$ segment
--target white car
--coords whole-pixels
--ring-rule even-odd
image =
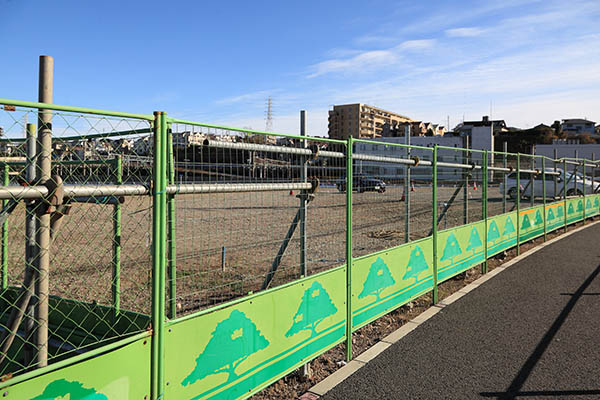
[[[578,173],[573,178],[571,172],[567,172],[567,196],[580,196],[584,194],[584,189],[586,195],[595,193],[600,186],[600,182],[594,182],[592,187],[592,180],[588,178],[584,179],[583,175]],[[543,197],[543,191],[542,174],[534,175],[533,186],[531,188],[530,179],[530,173],[526,172],[520,172],[520,178],[521,194],[525,197],[531,197],[532,190],[535,197]],[[546,198],[554,198],[565,195],[562,190],[564,186],[563,177],[563,170],[557,169],[560,174],[556,179],[556,192],[555,194],[554,175],[545,175],[546,187]],[[499,190],[502,195],[510,197],[512,199],[516,199],[517,195],[516,171],[506,176],[506,187],[500,182]],[[554,169],[546,169],[547,172],[554,172]]]

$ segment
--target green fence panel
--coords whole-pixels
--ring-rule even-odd
[[[552,203],[546,205],[546,211],[547,231],[550,232],[555,230],[564,226],[565,201],[559,201]]]
[[[438,281],[442,282],[468,269],[485,261],[484,243],[485,237],[485,225],[484,220],[474,223],[455,228],[442,231],[438,234]]]
[[[544,235],[544,221],[543,217],[544,209],[544,205],[527,208],[519,212],[520,224],[520,233],[519,237],[520,243],[523,243],[540,236]]]
[[[517,227],[517,212],[511,212],[488,218],[488,258],[494,256],[517,245],[516,225]]]
[[[345,267],[339,267],[332,270],[309,277],[279,288],[260,293],[220,309],[170,323],[166,332],[165,345],[166,388],[164,398],[181,399],[232,399],[245,398],[319,355],[343,340],[345,336]]]
[[[567,199],[567,223],[570,224],[583,220],[583,198],[576,198],[574,199]]]
[[[433,242],[431,236],[427,238],[408,243],[388,250],[382,251],[358,258],[353,260],[352,277],[352,297],[353,331],[417,297],[433,289]]]
[[[149,398],[150,392],[150,338],[143,338],[117,349],[91,359],[54,371],[6,388],[2,389],[3,399],[16,400],[28,399],[33,400],[74,399],[106,400],[119,399],[140,399]]]
[[[590,196],[586,196],[586,217],[590,217],[594,216],[598,214],[598,195],[588,195]]]

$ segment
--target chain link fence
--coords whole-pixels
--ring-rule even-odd
[[[0,112],[0,124],[3,128],[3,136],[0,140],[0,161],[4,190],[0,216],[2,227],[0,314],[0,375],[13,375],[69,357],[144,330],[148,327],[151,303],[149,266],[151,262],[151,196],[126,196],[114,192],[117,187],[126,184],[149,187],[152,175],[152,139],[150,122],[146,120],[60,111],[39,111],[35,109],[6,106]],[[51,132],[51,142],[44,139],[44,135]]]

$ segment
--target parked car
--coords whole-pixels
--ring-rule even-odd
[[[566,176],[567,182],[567,196],[580,196],[584,194],[591,194],[598,190],[600,183],[594,181],[592,186],[592,180],[578,173],[572,178],[573,172],[567,172]],[[533,190],[534,197],[543,197],[543,192],[542,173],[534,175],[533,188],[530,183],[531,174],[527,172],[520,172],[520,183],[522,196],[530,198]],[[557,184],[555,193],[554,181],[555,175],[545,175],[546,187],[546,198],[555,198],[563,195],[563,189],[564,185],[563,176],[563,172],[560,168],[556,170],[561,174],[556,179]],[[516,179],[517,175],[515,171],[506,177],[506,187],[500,182],[499,190],[502,195],[510,197],[512,199],[516,199],[517,195],[517,184]],[[554,169],[546,169],[547,172],[554,172]]]
[[[352,190],[360,193],[366,191],[376,191],[382,194],[386,189],[386,185],[384,181],[380,179],[368,175],[360,174],[353,175],[353,179]],[[337,183],[337,189],[341,192],[346,192],[346,177],[342,177]]]

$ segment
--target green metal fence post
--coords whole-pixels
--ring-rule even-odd
[[[120,269],[121,265],[121,241],[122,219],[122,213],[120,201],[117,200],[113,207],[113,266],[112,289],[113,304],[115,317],[120,313],[120,294],[121,288],[120,281],[121,273]],[[122,184],[122,160],[121,156],[117,156],[113,161],[113,172],[115,175],[116,184]]]
[[[152,323],[153,331],[151,365],[152,399],[157,400],[163,397],[164,391],[164,333],[165,311],[165,274],[166,264],[165,260],[166,214],[166,150],[166,127],[165,114],[161,112],[155,112],[154,129],[154,160],[153,183],[153,253],[152,288],[153,295],[152,306]]]
[[[487,273],[488,265],[487,259],[488,257],[488,242],[487,238],[488,226],[488,151],[484,151],[483,155],[482,172],[483,176],[482,189],[483,202],[482,206],[484,225],[485,228],[484,233],[484,260],[481,271],[483,274]]]
[[[567,180],[566,176],[567,166],[566,159],[563,159],[563,189],[564,211],[564,231],[567,232],[567,224],[568,220],[567,215]]]
[[[169,295],[170,304],[169,307],[169,317],[172,319],[176,318],[177,311],[176,307],[177,303],[176,296],[176,241],[175,218],[175,195],[173,194],[167,196],[168,210],[167,221],[168,239],[169,249],[168,247]],[[173,141],[171,124],[168,124],[167,139],[167,160],[168,180],[169,184],[175,184],[175,163],[173,149]]]
[[[2,245],[1,254],[1,263],[2,273],[1,271],[2,279],[1,286],[4,291],[8,286],[8,253],[8,217],[3,223],[1,229],[1,247]],[[6,162],[3,167],[3,186],[9,186],[9,166]],[[3,200],[2,204],[3,210],[7,206],[8,200]]]
[[[352,201],[353,179],[353,160],[352,156],[353,148],[353,139],[350,135],[347,140],[346,149],[346,358],[349,362],[352,358],[352,284],[351,286],[352,270]]]
[[[585,226],[586,218],[586,159],[583,159],[582,165],[583,181],[583,189],[582,187],[583,195],[583,223]]]
[[[520,253],[520,199],[521,195],[520,178],[520,153],[517,153],[516,179],[517,194],[516,201],[517,223],[517,243],[516,252],[518,256]]]
[[[437,227],[437,144],[433,146],[432,166],[432,225],[433,261],[433,287],[432,300],[433,304],[437,304],[438,300],[438,290],[437,245],[438,228]]]
[[[546,206],[546,189],[545,168],[545,158],[546,157],[542,156],[542,178],[543,200],[543,210],[544,232],[544,242],[547,241],[547,227]]]

